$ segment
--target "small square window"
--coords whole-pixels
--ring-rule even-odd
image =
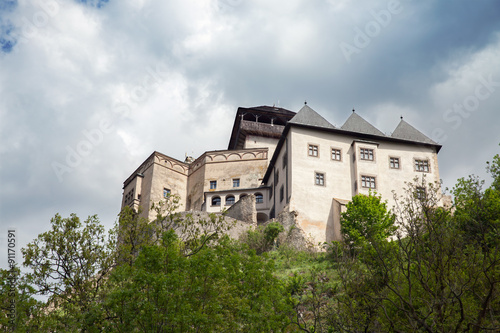
[[[309,145],[308,154],[309,156],[318,157],[318,146],[316,145]]]
[[[316,172],[315,175],[315,184],[319,186],[324,186],[325,182],[325,175],[324,173],[320,173]]]
[[[425,200],[426,198],[426,191],[425,187],[416,187],[416,195],[417,199],[421,200]]]
[[[367,176],[361,176],[361,186],[364,188],[376,189],[376,182],[375,177]]]
[[[341,150],[339,149],[332,148],[331,155],[332,160],[339,161],[341,161]]]
[[[240,179],[233,179],[233,187],[240,187]]]
[[[429,172],[429,161],[427,160],[415,160],[415,170],[419,172]]]
[[[166,198],[169,196],[170,196],[171,192],[171,191],[172,190],[165,188],[163,190],[163,197]]]
[[[374,153],[373,149],[360,148],[360,159],[363,160],[368,160],[373,161],[374,159]]]
[[[400,163],[399,158],[394,157],[390,157],[390,168],[395,169],[399,169],[400,167]]]
[[[210,189],[211,189],[213,190],[217,188],[217,181],[210,181]]]

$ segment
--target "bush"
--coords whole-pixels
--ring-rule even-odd
[[[279,234],[284,231],[284,227],[280,223],[276,222],[272,222],[265,226],[258,226],[255,230],[249,229],[240,239],[240,241],[248,245],[249,248],[256,251],[257,254],[261,254],[265,252],[270,251],[274,246],[276,240]]]

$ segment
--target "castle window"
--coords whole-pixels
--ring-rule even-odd
[[[417,199],[421,200],[425,200],[426,198],[426,191],[425,187],[416,187],[416,191],[415,192]]]
[[[275,172],[275,183],[278,184],[279,180],[279,172],[277,169]]]
[[[282,202],[284,198],[284,188],[283,184],[280,188],[280,202]]]
[[[240,179],[233,179],[233,187],[240,187]]]
[[[211,201],[213,207],[214,206],[220,206],[221,204],[221,198],[218,196],[214,196],[216,197],[213,197]]]
[[[240,199],[241,199],[247,196],[248,195],[244,193],[240,195],[239,198]]]
[[[284,169],[287,165],[287,152],[285,152],[282,159],[282,168]]]
[[[341,161],[341,150],[339,149],[332,148],[331,152],[331,156],[332,160],[339,161]]]
[[[263,195],[260,193],[256,193],[255,195],[256,199],[256,203],[263,203]]]
[[[311,145],[311,143],[308,147],[308,155],[314,157],[318,157],[318,146],[316,145]]]
[[[394,157],[390,157],[389,161],[390,163],[390,168],[395,169],[399,169],[400,167],[400,163],[399,158]]]
[[[325,186],[325,174],[323,173],[316,172],[315,175],[315,185],[321,186]]]
[[[373,161],[374,159],[374,154],[373,149],[361,148],[360,149],[360,159],[363,160],[368,160]]]
[[[134,196],[134,189],[130,190],[125,196],[125,200],[124,198],[125,204],[126,205],[128,205],[133,202]]]
[[[212,190],[217,188],[217,181],[210,181],[210,189],[212,189]]]
[[[235,202],[235,197],[232,195],[228,195],[227,197],[226,195],[225,204],[228,205],[233,205]]]
[[[273,190],[274,184],[271,184],[269,194],[269,199],[271,199],[273,195]]]
[[[415,160],[415,170],[419,172],[429,172],[429,162],[426,160]]]
[[[163,197],[166,198],[169,196],[170,196],[171,192],[171,191],[172,190],[165,188],[163,190]]]
[[[367,176],[361,176],[361,186],[364,188],[369,188],[374,189],[376,188],[376,184],[375,177]]]

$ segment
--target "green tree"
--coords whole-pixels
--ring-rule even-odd
[[[57,214],[51,221],[51,230],[41,234],[22,251],[24,258],[23,265],[31,270],[26,276],[27,283],[33,286],[36,294],[48,296],[47,307],[43,310],[54,324],[56,330],[67,331],[98,331],[103,319],[103,313],[99,305],[102,300],[102,293],[107,277],[115,262],[114,254],[116,243],[113,233],[107,234],[95,215],[82,222],[74,213],[66,219]]]
[[[138,331],[159,332],[259,332],[282,331],[289,323],[288,316],[290,309],[287,305],[284,286],[273,274],[274,268],[273,264],[224,236],[217,243],[201,248],[195,255],[186,256],[183,251],[183,243],[172,229],[164,233],[160,243],[143,247],[136,260],[131,266],[125,265],[117,268],[110,277],[113,288],[104,305],[110,319],[110,330],[118,332],[130,332],[132,328]]]
[[[129,206],[125,206],[118,216],[118,225],[115,225],[115,231],[117,235],[117,242],[116,255],[118,264],[127,264],[131,265],[137,256],[143,246],[152,244],[153,240],[154,224],[150,224],[148,220],[141,216],[141,208],[137,212]]]
[[[153,203],[151,207],[156,213],[156,219],[151,222],[152,228],[151,232],[153,241],[160,240],[164,232],[168,230],[173,230],[182,241],[183,253],[188,256],[195,254],[208,244],[214,241],[231,229],[235,225],[235,221],[229,222],[224,218],[224,214],[217,215],[213,213],[209,215],[207,219],[195,219],[193,215],[189,213],[182,215],[177,211],[179,199],[179,196],[169,194],[165,199],[157,203]]]
[[[0,332],[33,332],[42,330],[42,325],[41,310],[44,304],[32,297],[35,291],[26,281],[19,268],[15,266],[8,270],[0,268]]]
[[[381,198],[370,191],[369,195],[360,194],[353,197],[351,201],[346,206],[346,211],[341,214],[341,232],[345,242],[352,249],[359,248],[376,241],[385,240],[394,235],[396,230],[394,214],[388,211],[386,207],[386,203],[382,202]]]
[[[440,207],[442,196],[439,186],[422,181],[407,184],[406,194],[399,198],[396,210],[397,223],[400,227],[397,233],[397,239],[391,242],[375,241],[370,242],[370,251],[363,252],[363,262],[348,251],[336,248],[337,261],[341,283],[335,297],[337,304],[332,316],[332,326],[339,331],[362,331],[384,332],[389,331],[466,332],[494,331],[500,328],[499,314],[500,258],[499,248],[483,241],[492,228],[475,227],[469,230],[463,228],[466,222],[482,221],[480,225],[490,218],[498,218],[498,213],[485,213],[484,209],[471,210],[472,205],[491,208],[497,205],[486,202],[491,198],[477,186],[478,182],[473,176],[471,182],[459,182],[460,194],[456,197],[455,214],[450,210]],[[421,190],[424,185],[426,189],[424,197]],[[349,243],[344,247],[349,250]]]

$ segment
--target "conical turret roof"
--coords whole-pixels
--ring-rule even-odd
[[[342,126],[341,129],[349,131],[361,133],[381,136],[385,136],[384,133],[379,130],[353,111],[351,115]]]
[[[437,143],[416,129],[408,123],[401,118],[400,122],[390,137],[406,140],[436,145]]]
[[[304,105],[301,109],[288,123],[295,124],[304,125],[318,127],[326,128],[335,129],[335,126],[330,123],[324,118],[311,108],[307,105]]]

